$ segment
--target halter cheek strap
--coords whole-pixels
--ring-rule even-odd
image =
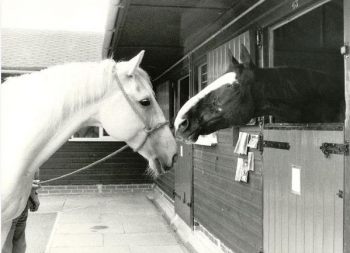
[[[150,135],[154,132],[169,124],[169,122],[167,121],[165,121],[154,126],[153,127],[149,126],[146,120],[141,113],[137,108],[135,104],[130,98],[126,92],[120,81],[118,76],[116,72],[115,71],[115,76],[117,84],[128,103],[132,109],[138,117],[143,123],[144,127],[143,129],[146,134],[144,139],[143,140],[134,150],[136,152],[140,150],[143,147],[147,140]]]

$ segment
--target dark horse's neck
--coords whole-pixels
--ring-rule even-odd
[[[344,86],[341,80],[337,80],[324,73],[310,70],[286,67],[273,68],[256,69],[255,74],[255,78],[256,82],[252,85],[252,97],[255,104],[255,116],[270,115],[274,115],[277,121],[286,122],[313,123],[311,122],[341,122],[344,118]]]

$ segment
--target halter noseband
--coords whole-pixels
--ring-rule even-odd
[[[148,124],[146,120],[143,117],[141,113],[136,107],[126,92],[119,79],[117,72],[115,72],[115,76],[117,83],[119,87],[122,92],[128,103],[132,109],[138,117],[143,123],[144,124],[144,128],[143,129],[146,134],[146,135],[142,142],[138,145],[136,149],[134,149],[135,152],[139,151],[144,145],[151,134],[156,131],[167,125],[169,125],[169,121],[162,122],[152,127],[148,126]]]

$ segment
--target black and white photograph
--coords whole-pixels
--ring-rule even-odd
[[[350,253],[350,0],[1,0],[0,60],[1,64],[0,119],[1,253]]]

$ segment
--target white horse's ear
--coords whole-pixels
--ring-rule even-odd
[[[134,57],[130,60],[129,59],[128,65],[129,63],[129,68],[128,75],[131,76],[133,75],[135,71],[139,66],[143,58],[145,52],[143,49],[142,52],[141,50],[139,54]]]

